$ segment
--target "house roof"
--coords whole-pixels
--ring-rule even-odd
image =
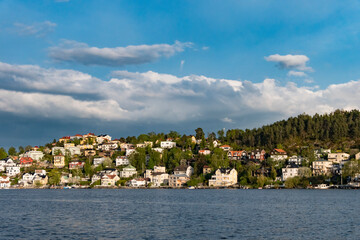
[[[186,171],[188,167],[189,166],[184,165],[180,165],[176,167],[175,167],[174,171]]]
[[[230,168],[219,168],[220,172],[224,174],[229,174],[232,169]]]
[[[228,148],[231,146],[228,145],[223,145],[219,147],[222,148],[226,148],[224,147]]]
[[[285,153],[286,155],[286,151],[282,149],[279,149],[275,148],[274,151],[281,153]]]
[[[32,163],[33,161],[34,160],[30,157],[23,157],[21,158],[20,159],[20,164]]]

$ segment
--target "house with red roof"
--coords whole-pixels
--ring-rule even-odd
[[[34,160],[30,157],[21,157],[20,160],[20,167],[28,167],[32,165]]]
[[[231,147],[228,145],[223,145],[218,148],[220,148],[224,150],[225,151],[227,151],[231,150]]]
[[[230,151],[228,152],[228,156],[229,160],[245,160],[247,158],[247,154],[245,150],[241,150],[243,151]]]
[[[288,158],[287,153],[285,150],[281,149],[274,148],[271,152],[270,155],[271,158],[276,161],[280,161],[284,160]]]

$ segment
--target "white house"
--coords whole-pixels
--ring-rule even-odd
[[[1,188],[5,189],[10,188],[11,185],[10,180],[8,176],[0,176],[0,190]]]
[[[146,187],[147,182],[146,179],[142,178],[135,178],[129,181],[129,186],[132,187]]]
[[[105,142],[109,142],[113,139],[112,138],[110,135],[106,134],[101,134],[103,135],[98,135],[96,138],[97,143],[101,144],[102,143],[105,141]]]
[[[22,157],[28,157],[32,158],[32,159],[37,161],[42,160],[42,159],[44,155],[44,153],[40,151],[29,151],[25,153],[19,156]]]
[[[113,143],[109,142],[107,143],[105,143],[98,145],[98,150],[104,151],[108,151],[113,150],[118,148],[118,147],[117,143]]]
[[[133,176],[137,174],[137,172],[136,168],[131,165],[127,165],[129,166],[124,167],[122,171],[120,171],[120,177],[123,178],[128,178]]]
[[[296,165],[301,166],[301,165],[304,161],[305,159],[303,157],[295,155],[291,156],[288,160],[288,163],[292,165]]]
[[[104,186],[115,186],[116,182],[121,179],[118,177],[120,176],[114,175],[104,175],[101,179],[101,185]]]
[[[20,174],[20,166],[7,166],[6,169],[6,175],[9,176],[14,176],[18,174]]]
[[[168,141],[161,141],[160,146],[160,147],[164,149],[166,148],[168,149],[176,147],[176,142]]]
[[[78,147],[68,147],[67,149],[66,147],[66,152],[67,150],[70,154],[70,155],[74,156],[72,155],[81,155],[81,149]]]
[[[135,153],[136,150],[134,149],[126,149],[126,156],[130,156],[131,154]]]
[[[328,161],[330,161],[330,162],[339,164],[340,162],[349,160],[350,156],[349,154],[345,153],[329,153],[328,156]]]
[[[230,186],[235,184],[238,182],[237,179],[237,175],[238,175],[237,171],[233,168],[234,169],[226,168],[219,168],[221,169],[217,169],[214,175],[213,174],[211,178],[209,181],[209,186],[214,186],[221,187]]]
[[[192,177],[190,176],[192,175],[194,171],[193,167],[185,165],[180,165],[176,167],[175,167],[174,171],[174,175],[180,175],[184,174],[188,176],[188,177]]]
[[[271,158],[276,161],[280,161],[284,160],[288,158],[286,151],[285,151],[282,149],[276,149],[275,147],[271,153],[270,158]]]
[[[152,150],[157,152],[161,153],[165,150],[162,148],[152,148]]]
[[[94,166],[98,166],[102,164],[107,158],[105,157],[97,157],[99,158],[94,158],[93,160],[93,164]]]
[[[53,147],[52,150],[52,155],[54,155],[58,154],[58,151],[60,151],[62,155],[65,155],[66,153],[65,148],[61,147]]]
[[[299,176],[299,166],[294,164],[290,165],[290,164],[288,165],[284,168],[282,168],[282,181],[286,181],[286,179],[294,177]]]
[[[199,150],[199,154],[206,155],[210,155],[211,153],[211,151],[207,149],[203,150]]]
[[[118,156],[115,161],[116,161],[116,166],[128,165],[129,164],[129,160],[128,157],[124,156]]]
[[[149,178],[151,183],[155,186],[158,187],[162,185],[167,185],[169,181],[169,174],[166,173],[166,171],[165,167],[161,166],[154,166],[154,170],[148,169],[147,169],[145,174],[145,178]]]

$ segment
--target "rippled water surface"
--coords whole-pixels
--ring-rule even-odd
[[[0,190],[0,239],[106,239],[110,238],[123,239],[360,239],[359,220],[360,191],[352,190],[146,190],[136,189],[134,190]]]

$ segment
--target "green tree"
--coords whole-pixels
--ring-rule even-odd
[[[0,159],[3,159],[7,157],[8,155],[5,149],[4,148],[0,148]]]
[[[61,175],[59,171],[60,170],[54,169],[53,169],[48,173],[49,179],[48,181],[50,185],[59,185],[61,180]]]
[[[201,139],[205,136],[204,132],[202,128],[199,128],[195,129],[196,134],[195,138],[196,136],[196,139]]]
[[[11,156],[15,156],[17,153],[15,148],[14,147],[10,147],[8,150],[8,154]]]

